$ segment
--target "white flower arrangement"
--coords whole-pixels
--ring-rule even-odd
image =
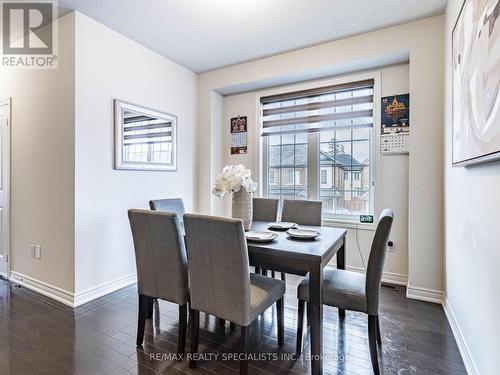
[[[257,188],[257,183],[251,179],[251,171],[241,164],[232,166],[234,165],[225,166],[222,172],[217,177],[212,192],[212,194],[220,198],[226,194],[240,191],[242,187],[249,193],[255,192]]]

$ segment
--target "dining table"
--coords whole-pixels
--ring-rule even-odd
[[[336,264],[338,269],[345,269],[346,234],[347,230],[328,226],[300,226],[300,228],[316,230],[320,234],[315,239],[309,240],[292,238],[284,231],[279,231],[268,228],[269,222],[253,221],[250,230],[255,231],[271,231],[278,234],[276,239],[267,243],[247,241],[250,265],[270,270],[303,276],[309,274],[309,307],[311,370],[312,375],[322,374],[323,368],[323,308],[322,297],[323,269],[332,259],[336,254]],[[345,316],[345,311],[339,309],[339,317]]]

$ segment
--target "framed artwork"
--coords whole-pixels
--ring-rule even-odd
[[[500,95],[499,91],[500,79],[500,0],[465,0],[452,33],[452,81],[453,87],[452,110],[453,114],[452,137],[452,161],[454,166],[466,166],[500,159]]]
[[[114,106],[115,148],[115,169],[142,170],[167,171],[177,171],[177,116],[150,109],[115,99]]]

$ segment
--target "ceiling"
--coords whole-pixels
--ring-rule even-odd
[[[60,14],[64,14],[72,10],[77,10],[166,57],[198,73],[264,57],[386,27],[442,13],[448,0],[59,0]]]

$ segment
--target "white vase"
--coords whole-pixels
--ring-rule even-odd
[[[252,194],[242,187],[238,192],[234,192],[232,196],[232,217],[238,219],[242,220],[245,231],[248,231],[250,228],[252,223],[253,211]]]

